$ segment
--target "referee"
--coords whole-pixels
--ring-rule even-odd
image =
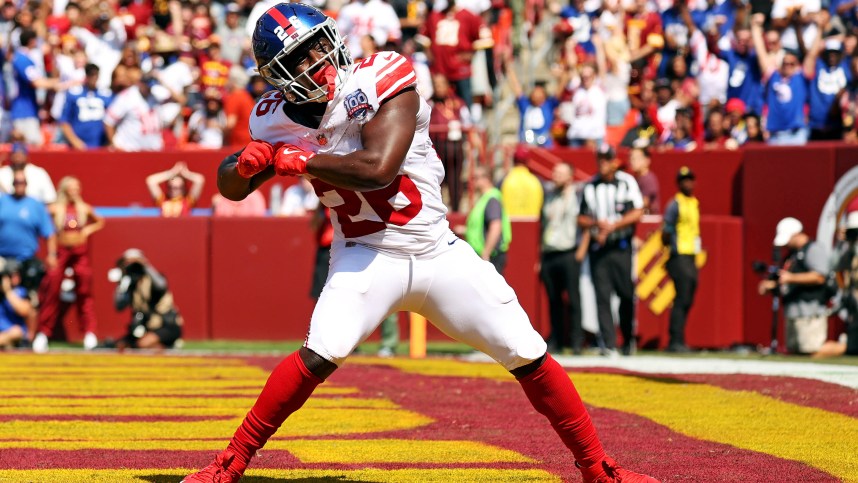
[[[608,145],[602,145],[597,152],[598,174],[584,186],[578,225],[583,229],[591,230],[590,254],[591,275],[596,295],[599,327],[604,348],[602,355],[617,356],[617,343],[610,303],[611,293],[616,293],[620,300],[619,323],[623,336],[622,353],[630,356],[634,347],[634,284],[632,278],[632,253],[631,240],[634,234],[636,224],[643,214],[643,199],[639,188],[633,176],[618,170],[620,165],[613,148]]]

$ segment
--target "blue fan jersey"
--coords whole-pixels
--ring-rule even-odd
[[[105,134],[104,121],[106,110],[113,98],[112,94],[109,90],[101,89],[94,90],[84,87],[76,87],[68,91],[60,122],[69,124],[77,136],[90,148],[96,148],[104,145]]]

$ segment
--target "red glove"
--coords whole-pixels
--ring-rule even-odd
[[[277,147],[274,157],[274,165],[276,174],[282,176],[291,176],[307,174],[307,163],[311,158],[315,156],[315,153],[303,150],[291,144],[285,144]]]
[[[239,175],[245,178],[249,178],[265,169],[271,163],[274,158],[275,148],[270,144],[264,141],[253,140],[247,145],[239,156],[236,168]]]

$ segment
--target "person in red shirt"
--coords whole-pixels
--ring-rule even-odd
[[[253,98],[246,89],[249,80],[247,74],[239,67],[235,66],[230,71],[227,86],[227,93],[224,97],[224,112],[226,116],[226,129],[225,145],[244,146],[252,140],[250,133],[247,127],[255,102]]]
[[[493,43],[491,32],[479,16],[456,5],[456,0],[436,0],[435,9],[430,15],[425,25],[424,34],[431,43],[432,65],[433,73],[443,74],[453,85],[458,96],[470,105],[473,101],[471,82],[471,61],[475,51],[492,47]]]
[[[630,60],[632,67],[630,86],[630,94],[637,96],[639,94],[642,81],[646,79],[654,79],[657,72],[657,68],[661,60],[661,52],[664,47],[664,38],[661,17],[655,12],[647,11],[647,0],[635,0],[632,7],[627,10],[625,20],[625,33],[630,51]]]

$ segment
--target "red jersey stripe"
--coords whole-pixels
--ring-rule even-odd
[[[291,35],[295,33],[295,29],[292,25],[290,21],[276,8],[271,8],[268,13],[282,26],[288,35]]]
[[[385,93],[398,82],[408,77],[414,73],[412,66],[407,62],[403,62],[391,72],[386,75],[377,82],[377,95],[379,100],[383,100],[381,96]]]
[[[397,58],[391,62],[390,62],[380,70],[376,75],[377,79],[380,78],[389,70],[400,65],[401,63],[406,61],[405,58],[398,54],[390,54],[387,56],[383,56],[384,60],[389,60],[394,55],[396,55]]]

